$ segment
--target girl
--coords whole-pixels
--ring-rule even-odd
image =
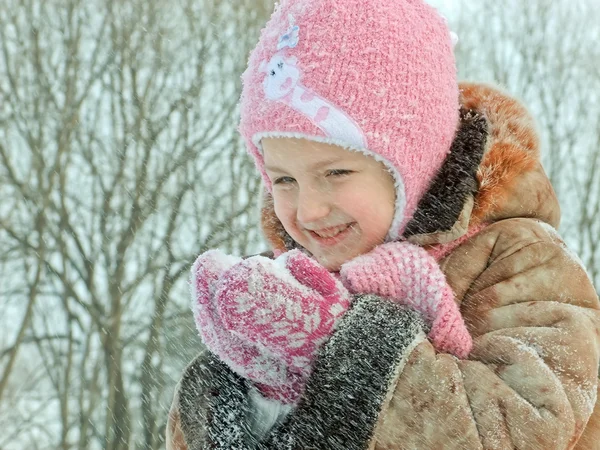
[[[394,449],[473,448],[600,449],[600,407],[596,406],[600,344],[600,304],[588,276],[555,232],[560,216],[556,197],[540,164],[538,140],[530,116],[518,102],[493,87],[456,82],[451,35],[442,18],[421,0],[284,0],[276,9],[251,56],[243,80],[240,129],[268,190],[261,223],[273,250],[272,258],[257,256],[243,260],[214,250],[199,257],[192,270],[194,316],[207,350],[189,365],[177,387],[167,426],[167,449]]]

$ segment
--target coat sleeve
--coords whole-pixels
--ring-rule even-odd
[[[313,371],[298,405],[287,417],[283,424],[272,431],[266,441],[260,444],[260,450],[327,450],[331,449],[360,450],[366,449],[371,441],[382,410],[390,400],[390,395],[407,358],[418,344],[425,341],[424,323],[419,313],[398,305],[386,299],[372,295],[356,296],[353,306],[343,317],[336,332],[319,350]]]
[[[166,431],[167,450],[203,449],[276,450],[340,449],[363,450],[371,439],[382,408],[390,399],[389,395],[406,360],[416,346],[425,340],[424,323],[418,313],[373,295],[356,296],[352,307],[342,318],[334,335],[320,349],[314,369],[301,400],[281,425],[272,430],[264,440],[257,442],[252,434],[248,423],[249,403],[249,382],[240,378],[214,356],[204,352],[187,366],[176,389]]]
[[[597,399],[600,344],[598,297],[583,267],[548,226],[529,219],[510,219],[491,225],[457,249],[441,265],[461,304],[461,310],[474,339],[474,349],[467,360],[459,360],[449,355],[436,353],[430,343],[424,342],[412,352],[397,383],[391,400],[375,433],[376,448],[513,449],[573,449],[589,421]]]

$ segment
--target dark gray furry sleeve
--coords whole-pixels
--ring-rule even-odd
[[[339,328],[324,346],[318,356],[315,367],[299,405],[278,428],[272,431],[268,441],[262,444],[260,448],[272,450],[340,449],[351,450],[366,449],[370,442],[385,401],[409,353],[424,336],[424,322],[417,312],[397,305],[386,299],[371,295],[357,296],[355,304],[342,320]]]
[[[221,449],[244,450],[254,448],[249,438],[250,434],[246,420],[249,406],[247,381],[238,376],[214,355],[206,351],[189,364],[185,370],[180,382],[179,399],[180,424],[189,450]]]

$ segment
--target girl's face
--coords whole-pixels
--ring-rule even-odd
[[[384,241],[393,221],[395,204],[395,190],[393,178],[383,164],[361,153],[347,150],[335,145],[294,138],[263,138],[262,142],[266,172],[272,183],[275,212],[288,234],[314,256],[318,262],[331,271],[338,271],[342,264],[357,256],[368,252]]]

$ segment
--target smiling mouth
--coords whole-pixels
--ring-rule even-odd
[[[329,247],[333,247],[346,240],[350,236],[353,231],[355,223],[354,222],[332,227],[326,228],[315,231],[311,230],[308,230],[313,241],[321,247],[325,248]]]
[[[319,230],[311,230],[311,232],[322,238],[332,238],[336,236],[344,231],[349,228],[351,224],[345,224],[334,227],[330,227],[325,229]]]

